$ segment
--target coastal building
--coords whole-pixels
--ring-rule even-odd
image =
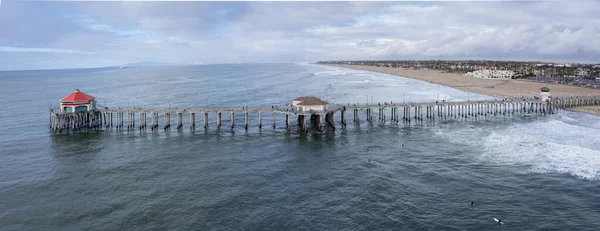
[[[515,75],[515,71],[503,70],[499,70],[481,69],[483,70],[478,70],[466,73],[465,75],[471,77],[487,79],[510,79]]]
[[[591,73],[590,69],[582,68],[577,68],[576,71],[575,75],[579,77],[586,77],[591,75]]]
[[[300,97],[295,99],[292,101],[292,105],[296,110],[301,112],[312,111],[324,111],[326,110],[326,106],[328,103],[316,97],[308,96],[303,96],[305,97]]]
[[[72,93],[60,99],[60,105],[61,111],[66,112],[80,112],[91,111],[96,109],[96,102],[95,97],[89,95],[82,92],[78,89],[75,89]]]
[[[550,100],[551,98],[550,91],[549,93],[550,89],[547,87],[545,86],[540,89],[541,90],[540,97],[541,95],[541,100],[545,102]]]

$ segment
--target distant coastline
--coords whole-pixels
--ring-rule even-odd
[[[320,64],[323,65],[340,67],[389,74],[428,82],[442,85],[465,91],[497,97],[508,98],[513,98],[539,96],[541,86],[548,86],[551,90],[551,94],[556,97],[588,96],[600,96],[600,90],[581,87],[556,84],[550,84],[516,80],[479,79],[454,73],[446,73],[435,70],[412,69],[358,65],[333,64]],[[572,110],[600,116],[600,106],[573,108]]]

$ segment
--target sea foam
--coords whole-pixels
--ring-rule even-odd
[[[600,131],[597,127],[588,125],[599,119],[592,118],[580,113],[570,113],[566,115],[555,115],[550,118],[536,118],[534,122],[516,121],[511,125],[482,122],[482,124],[469,124],[456,127],[454,125],[444,126],[434,131],[436,136],[453,143],[482,149],[481,154],[476,159],[481,162],[488,164],[521,166],[525,168],[524,172],[535,173],[565,173],[580,179],[595,180],[600,178]]]
[[[485,150],[481,159],[500,164],[527,166],[529,172],[544,173],[566,173],[581,179],[594,180],[600,176],[600,150],[597,145],[600,141],[600,133],[597,129],[584,127],[563,122],[562,120],[572,121],[577,119],[560,117],[556,119],[519,124],[491,132],[481,140]]]

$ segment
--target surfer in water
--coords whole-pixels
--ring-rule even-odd
[[[495,218],[494,217],[494,221],[498,223],[498,225],[500,225],[504,224],[501,219]]]

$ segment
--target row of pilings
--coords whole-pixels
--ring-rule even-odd
[[[382,104],[376,105],[351,105],[335,107],[328,111],[315,113],[302,113],[286,111],[276,111],[266,112],[273,115],[272,124],[274,129],[276,124],[276,113],[285,114],[285,128],[292,129],[291,117],[297,115],[297,125],[304,131],[308,131],[310,127],[322,132],[325,126],[335,128],[335,114],[339,112],[340,125],[344,128],[347,124],[347,111],[353,111],[352,118],[355,124],[360,125],[361,121],[361,114],[366,116],[365,120],[371,123],[375,122],[375,117],[379,123],[394,122],[431,121],[453,119],[463,119],[504,115],[513,115],[534,114],[543,115],[556,113],[560,109],[567,109],[571,107],[582,106],[600,105],[600,98],[575,98],[571,99],[561,99],[550,102],[532,101],[503,101],[469,102],[433,104],[404,104],[398,105]],[[185,112],[177,111],[145,110],[141,111],[113,110],[101,110],[77,113],[50,111],[50,128],[54,131],[68,131],[84,129],[116,128],[118,130],[148,129],[155,130],[162,129],[167,130],[171,129],[171,115],[175,116],[176,120],[175,129],[180,130],[184,127],[184,114],[188,119],[190,129],[196,129],[196,118],[198,113],[203,116],[203,124],[205,129],[209,127],[209,112],[198,110],[189,110]],[[250,124],[249,113],[258,113],[258,126],[260,130],[263,126],[261,110],[250,111],[246,110],[238,110],[236,111],[214,111],[210,113],[216,113],[217,127],[221,129],[223,113],[230,113],[230,127],[234,129],[236,112],[244,115],[244,128],[248,129]],[[158,125],[160,116],[164,117],[162,125]]]
[[[64,113],[58,114],[51,111],[49,120],[50,128],[54,131],[72,130],[91,129],[97,129],[102,127],[103,121],[102,113],[98,111],[87,112]]]
[[[569,108],[581,106],[591,106],[600,105],[600,99],[596,98],[570,98],[566,99],[562,99],[551,102],[557,107],[560,108]]]
[[[353,120],[356,124],[360,124],[360,111],[364,109],[367,122],[373,122],[376,114],[378,122],[382,123],[389,122],[435,120],[457,119],[461,118],[482,117],[502,115],[527,114],[541,114],[543,115],[555,113],[558,108],[554,108],[550,103],[525,101],[521,102],[508,102],[498,101],[500,102],[472,103],[440,104],[436,105],[421,104],[411,105],[404,105],[398,108],[394,105],[376,106],[358,106],[341,109],[341,124],[346,126],[346,110],[353,110]],[[373,110],[379,111],[374,115]]]
[[[131,112],[94,111],[73,113],[65,112],[57,112],[50,110],[50,129],[60,132],[65,131],[75,131],[81,128],[92,128],[96,129],[103,128],[115,128],[118,130],[128,130],[137,129],[144,130],[148,128],[154,131],[159,129],[168,130],[172,128],[171,119],[172,114],[176,117],[175,129],[180,130],[184,127],[183,122],[184,114],[188,114],[190,130],[196,128],[196,113],[192,112],[187,113],[181,112],[165,112],[161,113],[157,112],[143,112],[139,113]],[[322,121],[322,115],[311,115],[310,121],[318,130],[322,131],[323,124],[316,121]],[[299,120],[298,125],[306,131],[309,127],[305,119],[306,115],[298,115]],[[291,120],[292,114],[285,112],[285,127],[290,130],[292,125]],[[249,116],[249,111],[244,113],[244,127],[247,131],[250,123]],[[201,113],[204,117],[203,121],[205,130],[209,125],[209,112]],[[222,127],[222,114],[227,112],[218,112],[216,117],[218,129]],[[326,114],[326,123],[333,126],[334,122],[333,116],[333,112]],[[235,126],[235,112],[230,112],[230,126],[233,130]],[[263,128],[262,113],[258,112],[258,127]],[[276,114],[274,111],[272,127],[276,128]],[[163,118],[162,126],[159,125],[159,118],[161,114]],[[301,117],[304,123],[299,122]],[[150,115],[150,121],[147,120]],[[136,122],[140,123],[136,126]]]

